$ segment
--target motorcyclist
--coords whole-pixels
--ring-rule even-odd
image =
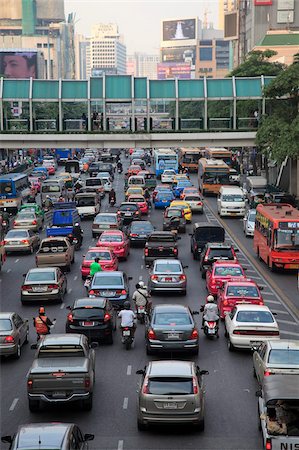
[[[128,327],[132,329],[132,335],[134,336],[136,328],[136,318],[135,314],[131,309],[130,303],[129,301],[125,301],[123,306],[124,310],[123,308],[118,314],[118,318],[122,319],[121,320],[121,328],[123,328]]]
[[[217,304],[215,304],[215,300],[213,296],[214,295],[209,294],[207,298],[207,302],[204,307],[203,310],[203,315],[202,324],[203,326],[205,321],[215,321],[218,326],[219,318],[219,313]]]
[[[39,340],[41,336],[45,335],[50,334],[50,329],[53,325],[53,322],[46,316],[45,311],[45,309],[42,305],[39,309],[39,313],[37,317],[33,319],[33,324],[36,330],[37,335]]]
[[[74,185],[75,192],[76,191],[77,191],[81,189],[82,189],[83,185],[80,179],[78,179]]]
[[[144,158],[145,162],[147,165],[151,165],[151,156],[147,153]]]
[[[100,264],[99,263],[99,259],[98,257],[91,263],[90,268],[90,277],[93,277],[95,273],[100,272],[103,270]]]
[[[5,235],[6,233],[9,229],[10,220],[10,216],[5,207],[1,212],[0,214],[2,219],[2,228]]]
[[[140,282],[136,284],[136,289],[132,297],[132,298],[135,303],[137,311],[139,306],[144,306],[147,312],[150,312],[151,306],[151,302],[149,301],[150,295],[143,281],[138,281]]]
[[[110,192],[109,193],[109,203],[116,203],[116,193],[114,189],[112,188]]]
[[[148,205],[149,208],[151,205],[151,196],[149,191],[148,188],[145,188],[144,193],[144,197]]]
[[[58,202],[65,202],[65,200],[63,196],[60,196],[58,200]]]
[[[121,174],[123,170],[123,166],[120,160],[119,162],[118,160],[117,164],[117,168],[120,172]]]
[[[73,231],[73,237],[77,239],[79,246],[83,245],[82,244],[83,238],[83,229],[82,231],[80,224],[78,222],[74,224]]]
[[[52,207],[53,207],[53,203],[50,197],[49,196],[48,194],[46,197],[46,199],[44,203],[44,207],[48,209]]]

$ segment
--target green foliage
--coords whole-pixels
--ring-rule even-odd
[[[236,68],[232,70],[228,76],[229,77],[235,76],[240,77],[249,77],[265,75],[266,76],[275,76],[284,71],[285,65],[277,62],[270,62],[269,59],[277,54],[277,52],[270,50],[263,51],[250,51],[246,57],[245,61]]]

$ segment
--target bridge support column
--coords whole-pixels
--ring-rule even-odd
[[[130,119],[131,127],[131,131],[134,132],[136,131],[135,124],[136,120],[135,122],[135,97],[134,80],[134,76],[131,75],[131,121]]]
[[[62,81],[60,77],[59,80],[59,85],[58,102],[58,121],[59,131],[62,132],[63,130],[63,118],[62,101]]]
[[[203,126],[204,130],[207,130],[208,128],[208,105],[207,88],[207,81],[205,76],[204,78],[204,119]]]
[[[176,97],[175,104],[175,131],[178,131],[179,129],[179,100],[178,83],[178,78],[175,78],[175,99]]]

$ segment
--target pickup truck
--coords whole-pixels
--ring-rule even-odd
[[[76,202],[59,202],[54,204],[54,209],[52,217],[51,226],[46,228],[46,233],[47,237],[66,236],[72,239],[73,227],[76,223],[80,223],[80,217],[78,212],[76,208]]]
[[[72,245],[68,238],[59,236],[57,237],[46,238],[41,241],[39,249],[36,254],[36,267],[55,267],[66,268],[67,271],[70,271],[71,265],[74,261],[74,245]]]
[[[76,401],[80,401],[85,410],[92,409],[93,391],[95,380],[95,352],[93,348],[90,348],[87,337],[80,334],[54,334],[44,336],[38,344],[33,344],[30,348],[37,348],[33,362],[27,376],[27,392],[30,412],[38,412],[41,403],[48,404],[64,404]]]
[[[181,237],[177,237],[176,234],[170,231],[154,231],[148,238],[146,242],[144,250],[144,254],[145,264],[149,265],[156,259],[167,258],[165,259],[174,258],[178,258],[178,254],[177,241]]]

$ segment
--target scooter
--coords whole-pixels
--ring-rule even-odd
[[[9,230],[9,221],[5,220],[2,221],[2,225],[3,233],[6,234]]]
[[[145,319],[147,314],[145,306],[137,306],[137,318],[141,324],[143,324],[145,323]]]
[[[215,337],[219,338],[218,330],[219,331],[218,321],[214,320],[215,321],[208,321],[203,319],[203,325],[202,330],[203,328],[204,333],[207,337],[211,339]],[[200,311],[203,312],[204,310],[204,306],[201,306]]]
[[[83,239],[79,240],[78,239],[74,237],[72,243],[73,241],[74,247],[75,245],[75,250],[77,251],[81,248],[82,244],[82,240]]]
[[[120,174],[124,171],[123,170],[120,166],[117,170],[119,175]]]
[[[110,206],[113,207],[114,207],[115,203],[116,203],[115,198],[111,198],[110,202]]]
[[[132,327],[123,327],[122,329],[121,327],[122,338],[122,342],[125,346],[126,350],[130,350],[133,342],[134,340],[134,332]]]

